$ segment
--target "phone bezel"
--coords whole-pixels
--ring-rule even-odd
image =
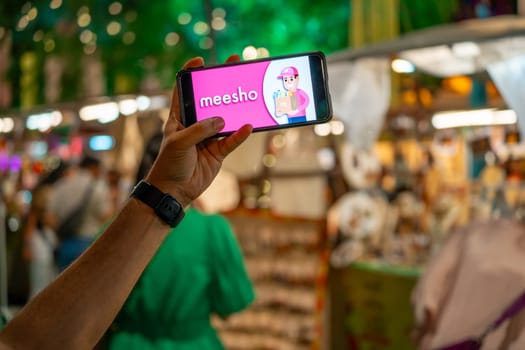
[[[181,109],[181,118],[182,124],[186,127],[196,122],[195,103],[191,73],[200,70],[207,70],[221,67],[230,66],[243,65],[282,59],[307,56],[309,59],[310,69],[312,80],[313,97],[315,100],[317,119],[298,123],[274,125],[263,127],[254,127],[253,132],[267,131],[325,123],[332,119],[332,109],[330,96],[328,86],[328,79],[326,62],[326,58],[323,52],[319,51],[309,52],[286,55],[236,62],[180,70],[177,74],[176,79]],[[218,134],[215,136],[224,136],[232,133],[235,131],[226,131]]]

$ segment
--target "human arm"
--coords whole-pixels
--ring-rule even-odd
[[[152,209],[136,199],[128,200],[109,226],[93,245],[52,283],[22,309],[18,314],[0,333],[0,349],[92,349],[111,323],[144,269],[157,250],[168,233],[170,228],[155,215]],[[252,126],[244,126],[228,137],[209,139],[225,126],[221,118],[212,118],[185,128],[180,123],[179,101],[175,88],[170,113],[164,132],[164,137],[159,156],[145,180],[175,197],[183,206],[187,206],[207,188],[219,170],[224,158],[244,141],[251,134]],[[204,62],[200,57],[186,63],[185,68],[202,66]]]

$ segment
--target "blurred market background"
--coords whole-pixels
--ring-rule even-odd
[[[88,96],[96,91],[86,91],[81,79],[85,74],[84,64],[86,60],[97,60],[103,63],[101,83],[99,94],[111,95],[141,92],[145,89],[170,89],[173,85],[175,73],[185,60],[194,56],[203,56],[209,63],[221,62],[231,53],[240,53],[246,59],[313,50],[321,50],[328,54],[351,46],[353,41],[358,45],[381,39],[377,35],[388,30],[391,37],[412,31],[475,16],[474,1],[445,0],[439,1],[400,0],[387,3],[375,1],[356,1],[357,5],[365,8],[362,12],[364,19],[367,11],[379,16],[380,12],[391,11],[392,23],[367,23],[367,27],[348,24],[353,17],[357,21],[360,14],[352,10],[352,1],[340,0],[309,2],[296,0],[284,1],[174,1],[159,2],[143,1],[54,1],[6,1],[1,5],[0,16],[2,48],[2,78],[4,91],[0,108],[26,108],[41,104],[75,100]],[[46,98],[45,91],[46,78],[53,74],[50,62],[53,58],[60,61],[56,69],[60,71],[60,93]],[[516,1],[496,1],[492,6],[492,14],[517,13]],[[158,85],[147,86],[148,78],[156,79]]]
[[[101,158],[106,168],[118,174],[116,186],[126,194],[132,183],[146,140],[160,129],[167,115],[176,73],[187,59],[201,55],[209,65],[223,62],[233,52],[245,60],[317,50],[328,55],[334,101],[334,119],[325,125],[253,135],[247,145],[227,161],[219,185],[209,196],[204,208],[228,216],[244,252],[249,273],[256,283],[258,300],[254,308],[223,324],[217,323],[223,341],[233,349],[412,349],[414,318],[411,294],[422,273],[422,268],[438,249],[437,241],[486,210],[489,216],[525,218],[525,192],[504,192],[505,188],[524,190],[525,149],[516,116],[496,81],[485,70],[460,72],[460,65],[444,64],[429,68],[457,70],[458,74],[433,74],[396,52],[383,52],[361,61],[343,58],[358,50],[431,29],[472,20],[507,18],[523,25],[524,0],[193,0],[148,1],[144,0],[62,0],[28,1],[13,0],[0,2],[0,193],[3,228],[0,232],[0,308],[14,312],[30,298],[29,263],[23,256],[23,232],[38,181],[63,161],[78,162],[85,154]],[[397,217],[390,225],[394,236],[410,237],[409,249],[394,239],[387,248],[359,242],[363,255],[355,259],[354,230],[373,226],[393,212]],[[452,119],[466,124],[438,124],[439,111],[475,111],[469,120],[452,114]],[[334,210],[359,213],[361,217],[338,221],[330,216]],[[480,52],[475,43],[455,47],[471,58]],[[368,200],[380,192],[381,205]],[[427,188],[429,182],[440,183],[441,187]],[[525,26],[515,25],[522,38]],[[495,110],[506,119],[492,117]],[[419,48],[426,46],[423,41],[414,44]],[[494,171],[485,177],[483,169]]]

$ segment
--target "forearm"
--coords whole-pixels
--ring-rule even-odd
[[[168,233],[169,227],[158,219],[150,208],[135,199],[131,199],[112,223],[93,245],[46,289],[26,306],[6,327],[0,335],[0,341],[14,348],[41,349],[92,349],[114,319],[142,272]],[[39,315],[37,319],[33,314]]]

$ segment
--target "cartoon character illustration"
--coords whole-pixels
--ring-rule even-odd
[[[299,74],[298,69],[292,66],[288,66],[282,70],[280,75],[276,78],[282,79],[285,90],[284,92],[279,90],[273,93],[276,109],[276,116],[279,117],[286,115],[289,123],[305,122],[307,120],[306,115],[306,109],[309,103],[309,98],[305,91],[298,88],[299,82]]]

